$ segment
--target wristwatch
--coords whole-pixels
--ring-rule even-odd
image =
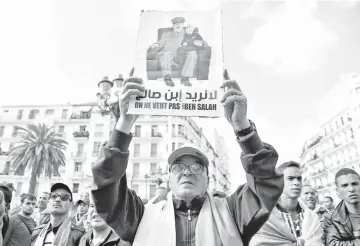
[[[235,135],[238,137],[243,137],[255,131],[256,131],[256,127],[253,121],[249,120],[250,126],[247,128],[240,130],[235,130]]]

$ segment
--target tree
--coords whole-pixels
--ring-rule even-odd
[[[20,127],[18,129],[18,135],[21,139],[16,147],[11,149],[9,155],[12,162],[12,167],[15,171],[15,175],[23,175],[26,169],[31,170],[30,186],[29,187],[28,193],[34,194],[37,181],[41,174],[45,173],[45,176],[50,178],[55,175],[56,176],[60,176],[59,170],[60,166],[65,166],[65,156],[64,152],[67,148],[68,143],[58,137],[61,135],[54,133],[53,127],[49,127],[44,124],[32,125],[34,124],[28,124],[27,129]]]

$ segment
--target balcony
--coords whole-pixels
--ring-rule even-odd
[[[72,151],[71,156],[74,160],[85,160],[86,158],[86,153],[77,152],[73,152]]]
[[[74,139],[75,138],[77,138],[80,139],[78,138],[82,139],[80,138],[85,139],[83,138],[88,139],[89,137],[89,131],[77,131],[73,132]]]
[[[152,132],[151,135],[151,137],[159,137],[159,138],[163,137],[162,133],[158,132]]]
[[[85,119],[90,119],[91,117],[91,113],[89,112],[84,112],[80,113],[73,113],[70,118],[70,119],[74,120],[75,118],[75,120],[80,119],[78,120]]]
[[[94,135],[94,137],[98,138],[102,138],[104,136],[104,132],[95,132]]]
[[[73,178],[84,178],[85,177],[85,173],[81,171],[74,171],[73,176]]]

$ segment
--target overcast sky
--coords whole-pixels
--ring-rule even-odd
[[[134,64],[135,48],[140,10],[212,10],[216,8],[223,8],[224,62],[231,77],[238,80],[249,101],[249,118],[253,119],[263,140],[274,145],[280,156],[280,162],[298,157],[304,140],[310,135],[316,125],[317,109],[320,101],[338,80],[341,74],[360,71],[360,5],[353,1],[323,2],[289,0],[285,2],[258,2],[207,0],[121,0],[94,0],[24,1],[1,1],[0,6],[0,82],[2,86],[0,92],[0,105],[27,104],[75,103],[79,102],[94,101],[97,90],[97,83],[105,74],[114,79],[118,73],[126,74]],[[224,119],[216,119],[213,125],[219,128],[219,133],[226,137],[231,165],[233,188],[245,181],[239,160],[239,148],[236,143],[231,128],[227,127]],[[212,139],[213,127],[202,124],[207,135]]]

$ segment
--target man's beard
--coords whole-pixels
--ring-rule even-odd
[[[24,215],[28,216],[32,215],[33,212],[24,211],[24,213],[23,211]]]

